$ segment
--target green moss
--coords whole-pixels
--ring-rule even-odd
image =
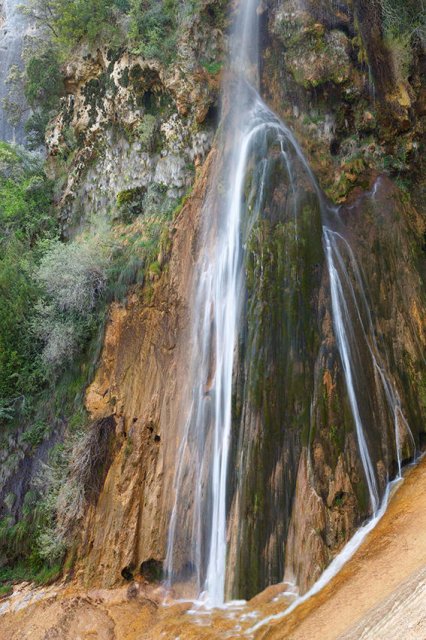
[[[13,586],[10,584],[4,584],[0,586],[0,598],[11,595],[13,592]]]
[[[129,68],[125,67],[121,75],[118,80],[118,82],[122,87],[127,88],[129,85]]]
[[[108,93],[114,95],[116,94],[118,90],[111,75],[106,72],[102,72],[98,77],[90,79],[82,88],[81,91],[84,97],[85,103],[89,111],[89,119],[88,126],[90,127],[95,124],[99,113],[103,117],[107,117],[106,107],[106,103],[105,99]]]
[[[203,62],[201,63],[204,68],[211,75],[217,75],[221,70],[223,66],[223,62],[219,61],[215,61],[211,62]]]
[[[118,193],[116,197],[117,206],[120,207],[126,204],[128,204],[140,199],[145,193],[146,189],[142,187],[138,187],[126,190],[125,190]]]
[[[370,500],[368,488],[366,481],[364,479],[360,479],[359,481],[353,484],[354,489],[358,504],[359,512],[364,517],[370,514]]]
[[[264,201],[256,202],[260,191],[253,188],[253,175],[249,174],[245,182],[246,212],[248,238],[243,237],[247,295],[243,316],[246,320],[240,335],[239,355],[240,361],[233,401],[233,421],[235,435],[258,424],[254,441],[239,443],[248,450],[244,468],[249,469],[242,492],[241,507],[246,516],[239,541],[244,551],[238,561],[236,597],[250,597],[272,579],[281,580],[284,569],[283,547],[289,521],[299,453],[303,439],[308,440],[311,429],[311,402],[314,390],[313,373],[320,343],[319,328],[311,320],[317,313],[317,301],[323,257],[321,216],[315,194],[300,189],[295,200],[287,173],[277,154],[271,153],[264,175]],[[277,537],[277,551],[273,563],[276,576],[271,579],[263,559],[270,535]],[[269,490],[277,469],[285,458],[282,485]],[[249,220],[258,207],[260,212],[258,220]],[[253,161],[253,172],[259,171],[259,165]],[[239,416],[248,423],[238,424]],[[278,520],[282,524],[278,529],[275,525]]]
[[[13,589],[13,584],[24,582],[34,582],[38,585],[48,585],[55,581],[61,576],[62,572],[61,566],[57,564],[49,567],[48,565],[37,568],[22,562],[13,567],[2,567],[0,570],[0,595],[7,595],[11,593]]]
[[[151,152],[155,151],[160,142],[160,138],[158,120],[154,115],[147,113],[135,129],[135,135],[140,142],[143,150]]]
[[[148,268],[148,273],[151,278],[158,278],[161,274],[161,267],[158,261],[154,261],[156,262],[151,263]]]

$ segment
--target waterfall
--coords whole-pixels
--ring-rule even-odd
[[[235,27],[231,57],[232,76],[226,82],[224,91],[229,108],[222,125],[228,136],[226,142],[231,150],[219,174],[226,184],[226,195],[218,204],[214,203],[214,194],[207,198],[203,211],[204,224],[202,244],[203,248],[197,267],[198,280],[196,284],[193,305],[193,344],[189,380],[193,387],[190,408],[179,452],[175,478],[175,502],[170,522],[167,555],[165,564],[169,582],[175,581],[178,572],[175,566],[176,557],[184,543],[181,536],[181,519],[178,515],[184,501],[189,464],[193,467],[190,493],[194,501],[189,534],[186,565],[195,577],[195,593],[204,592],[206,601],[213,605],[223,604],[225,593],[226,552],[226,500],[231,421],[232,387],[234,355],[241,298],[243,267],[241,251],[241,221],[246,165],[256,137],[263,127],[256,114],[256,93],[249,83],[249,77],[257,77],[257,29],[256,0],[248,0],[243,4]],[[213,212],[217,217],[212,221]]]
[[[19,10],[18,7],[24,3],[20,0],[3,0],[3,15],[0,14],[0,139],[9,142],[16,142],[20,143],[24,142],[25,136],[23,122],[15,127],[11,126],[7,119],[7,115],[3,107],[3,101],[8,96],[9,88],[7,81],[9,70],[12,65],[16,65],[22,67],[21,55],[25,36],[28,31],[28,24],[27,20]]]
[[[330,279],[333,315],[336,337],[343,367],[351,409],[356,428],[359,449],[368,486],[371,506],[374,514],[379,506],[379,493],[375,476],[365,437],[366,427],[363,422],[359,405],[361,394],[356,392],[356,371],[363,363],[356,364],[359,352],[359,345],[355,339],[354,324],[359,323],[363,340],[366,344],[373,368],[377,372],[394,425],[395,447],[397,457],[398,477],[401,478],[402,460],[402,438],[407,436],[414,453],[416,448],[414,438],[402,410],[400,398],[389,377],[386,366],[379,351],[372,318],[364,287],[362,276],[353,252],[349,244],[341,234],[324,225],[324,241]],[[359,303],[343,254],[347,255],[359,293]],[[353,306],[351,314],[349,306],[350,301]]]
[[[376,512],[379,501],[379,494],[372,461],[369,452],[364,433],[364,427],[362,423],[358,401],[358,397],[355,389],[354,370],[353,364],[355,355],[350,351],[358,345],[348,338],[352,330],[352,316],[349,310],[340,278],[337,270],[335,258],[340,259],[340,263],[343,268],[343,273],[347,275],[336,243],[336,234],[325,227],[324,234],[331,288],[333,316],[336,337],[343,367],[352,414],[354,419],[360,454],[367,482],[372,510]],[[353,294],[352,286],[348,277],[347,277],[350,289]]]
[[[227,575],[233,568],[227,566],[229,527],[229,492],[231,470],[238,500],[243,488],[242,476],[248,471],[251,434],[239,435],[240,446],[236,456],[239,472],[230,469],[230,452],[233,424],[233,390],[238,339],[246,298],[245,265],[247,239],[268,204],[267,181],[272,170],[278,162],[287,180],[295,247],[302,243],[299,219],[303,208],[301,192],[309,192],[316,201],[323,225],[323,246],[330,283],[331,311],[335,336],[353,420],[361,464],[367,485],[372,513],[378,513],[384,491],[378,484],[375,462],[369,447],[369,431],[373,428],[371,411],[362,398],[364,388],[357,382],[362,376],[365,353],[380,385],[376,393],[383,396],[394,422],[395,449],[398,457],[398,475],[401,471],[401,445],[403,433],[415,444],[403,414],[400,399],[388,373],[385,361],[381,356],[359,267],[345,235],[344,226],[337,211],[328,204],[293,134],[265,104],[258,94],[258,35],[257,0],[242,1],[232,38],[230,72],[225,79],[223,90],[223,114],[217,139],[218,161],[203,207],[191,313],[191,340],[187,378],[182,393],[188,408],[181,435],[174,477],[174,502],[170,520],[165,569],[168,584],[178,590],[180,585],[190,585],[189,597],[202,599],[208,606],[223,605],[229,591]],[[364,348],[362,354],[358,342],[361,335]],[[237,518],[245,519],[236,506]],[[233,544],[240,544],[238,531]]]

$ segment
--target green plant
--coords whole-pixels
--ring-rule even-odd
[[[400,82],[406,82],[408,78],[413,56],[412,43],[414,35],[426,46],[426,5],[424,0],[382,0],[383,25],[384,29],[386,43],[391,53],[393,60],[396,79]]]
[[[218,74],[221,70],[223,66],[223,62],[217,61],[211,61],[209,62],[203,62],[202,65],[206,70],[209,74],[214,75]]]
[[[109,259],[108,245],[103,236],[80,237],[74,241],[66,244],[59,241],[52,242],[42,258],[35,275],[35,279],[44,295],[35,305],[35,314],[32,320],[33,333],[43,342],[42,360],[49,371],[59,371],[74,355],[91,334],[93,330],[94,310],[101,297],[106,284],[106,270]]]
[[[22,437],[22,441],[27,444],[34,448],[41,444],[49,432],[49,427],[44,421],[38,420],[28,429],[24,433]]]
[[[148,151],[155,151],[156,141],[159,133],[158,126],[158,120],[153,114],[146,113],[143,118],[139,124],[136,129],[136,134],[138,138],[141,143],[143,150]]]
[[[156,58],[168,63],[176,50],[177,34],[177,15],[178,3],[174,0],[131,0],[131,17],[130,40],[134,52],[148,59]]]
[[[425,41],[426,35],[426,5],[424,0],[381,0],[383,16],[384,28],[387,33],[400,34],[406,33],[410,36],[416,34]]]
[[[106,41],[116,43],[120,41],[120,31],[117,27],[117,12],[125,12],[129,9],[127,0],[92,0],[88,2],[81,0],[75,0],[71,3],[67,0],[29,0],[22,8],[23,13],[29,16],[33,22],[48,33],[52,41],[59,47],[63,56],[80,41],[85,40],[92,44],[102,37]]]

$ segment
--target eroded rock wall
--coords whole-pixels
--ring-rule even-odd
[[[179,215],[173,229],[173,246],[166,273],[147,296],[147,291],[136,290],[125,306],[116,305],[111,310],[101,362],[94,381],[87,391],[86,406],[93,420],[112,415],[116,423],[115,456],[98,499],[89,509],[83,527],[78,566],[85,581],[109,586],[121,581],[122,569],[139,570],[142,563],[149,560],[163,561],[165,554],[168,524],[173,498],[173,485],[176,454],[185,407],[181,403],[187,383],[190,305],[192,293],[193,266],[197,250],[196,239],[201,204],[205,195],[207,178],[212,161],[211,156],[199,176],[192,196]]]

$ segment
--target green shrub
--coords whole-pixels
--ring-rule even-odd
[[[400,82],[406,82],[408,78],[413,57],[413,48],[412,50],[413,37],[416,36],[421,40],[424,46],[426,46],[426,3],[422,0],[382,0],[383,21],[384,25],[385,39],[388,47],[392,55],[396,79]]]
[[[92,44],[101,39],[113,44],[120,40],[120,29],[117,29],[117,12],[128,10],[128,2],[124,0],[75,0],[71,2],[67,0],[29,0],[22,8],[23,12],[30,17],[32,21],[45,30],[52,40],[58,47],[63,57],[72,48],[81,41],[87,41]]]
[[[71,360],[77,351],[93,332],[95,307],[101,299],[106,283],[106,269],[109,259],[108,247],[104,237],[99,236],[79,237],[69,243],[63,243],[59,241],[51,242],[50,247],[45,253],[35,274],[35,279],[44,295],[35,305],[35,315],[32,322],[33,332],[43,343],[42,360],[49,371],[58,372]]]
[[[143,118],[139,124],[136,129],[136,134],[138,139],[141,143],[143,150],[149,152],[155,151],[157,141],[159,132],[158,124],[158,120],[153,114],[146,113]]]
[[[117,194],[116,200],[118,211],[117,219],[125,223],[131,223],[135,217],[143,213],[143,201],[146,190],[146,187],[138,187],[122,191]]]
[[[49,427],[44,421],[38,420],[28,429],[24,433],[22,439],[23,442],[28,444],[32,447],[36,447],[41,444],[49,432]]]
[[[406,33],[409,37],[415,33],[425,42],[426,38],[426,4],[424,0],[382,0],[382,7],[385,32],[397,36]]]
[[[0,245],[8,242],[12,239],[18,239],[23,242],[33,245],[36,239],[43,236],[55,233],[57,228],[57,223],[51,209],[53,186],[44,173],[42,158],[38,155],[30,153],[18,147],[13,147],[0,141]]]
[[[155,58],[168,63],[176,52],[177,36],[177,0],[131,0],[131,17],[130,40],[133,50],[137,54],[147,59]]]
[[[58,50],[51,45],[45,49],[41,49],[38,53],[30,56],[26,63],[24,78],[24,92],[27,102],[32,108],[32,113],[25,124],[25,129],[27,133],[27,143],[30,148],[37,148],[44,145],[46,128],[50,119],[59,110],[60,99],[64,94],[64,86],[58,58]]]
[[[214,75],[218,74],[221,70],[223,66],[223,62],[212,61],[214,62],[203,62],[202,65],[206,70],[209,74]]]

